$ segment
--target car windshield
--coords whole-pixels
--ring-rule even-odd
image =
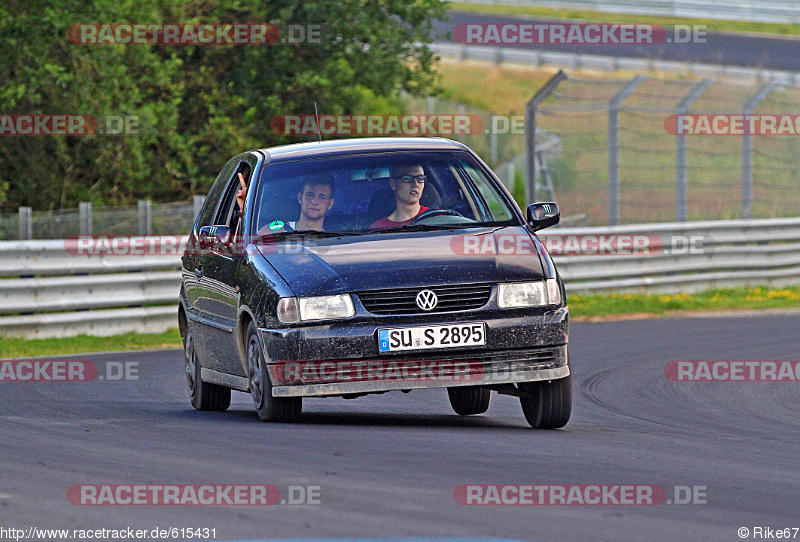
[[[253,210],[252,232],[259,235],[281,232],[309,233],[314,231],[359,233],[396,231],[404,229],[443,229],[515,224],[519,221],[506,198],[473,157],[467,152],[429,152],[379,153],[296,161],[271,164],[263,169],[257,187]]]

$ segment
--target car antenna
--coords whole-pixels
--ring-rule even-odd
[[[319,121],[319,117],[317,107],[317,103],[316,101],[314,102],[315,108],[315,113],[316,125],[318,133],[319,143],[321,144],[322,142],[320,126]]]

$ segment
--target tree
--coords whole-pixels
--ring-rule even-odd
[[[312,113],[315,99],[325,113],[364,113],[364,103],[378,103],[402,89],[417,96],[432,90],[435,58],[426,43],[432,33],[431,21],[446,12],[443,0],[303,0],[218,0],[209,2],[142,0],[122,8],[117,0],[96,0],[90,5],[81,0],[13,0],[0,6],[0,66],[8,76],[0,82],[0,114],[58,113],[95,115],[103,126],[105,118],[130,116],[138,119],[138,135],[1,137],[0,180],[10,183],[5,208],[24,204],[38,209],[75,207],[80,200],[101,204],[125,204],[145,197],[168,202],[205,192],[224,161],[246,149],[290,142],[270,129],[270,119],[279,114]],[[322,43],[255,45],[85,45],[68,41],[69,26],[77,23],[261,23],[318,25],[324,30]]]

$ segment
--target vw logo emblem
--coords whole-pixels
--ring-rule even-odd
[[[416,303],[421,310],[427,311],[431,311],[437,306],[438,302],[438,298],[436,294],[431,290],[422,290],[417,294],[416,299]]]

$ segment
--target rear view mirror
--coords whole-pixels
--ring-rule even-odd
[[[527,208],[527,223],[536,231],[558,224],[560,220],[560,211],[558,205],[554,202],[538,202],[529,205]]]
[[[198,238],[201,250],[214,250],[227,244],[230,236],[230,227],[223,225],[218,225],[214,226],[205,226],[200,229]]]
[[[360,169],[351,171],[351,181],[355,182],[358,181],[372,181],[382,179],[387,179],[391,176],[389,167],[374,167],[376,168]]]

